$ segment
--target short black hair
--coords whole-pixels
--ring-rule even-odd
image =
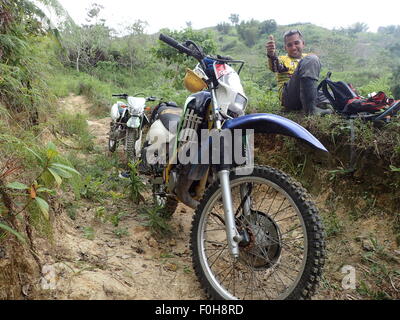
[[[286,39],[291,36],[297,34],[298,34],[300,39],[304,42],[304,39],[302,34],[299,29],[294,29],[292,30],[286,31],[283,36],[285,45],[286,43]]]

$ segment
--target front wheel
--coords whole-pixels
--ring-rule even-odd
[[[125,139],[126,147],[126,153],[128,162],[133,163],[134,163],[139,159],[137,159],[135,147],[137,139],[139,138],[139,134],[138,129],[127,128],[126,133],[126,141]]]
[[[229,250],[225,229],[225,222],[221,190],[218,181],[209,187],[196,210],[192,223],[191,245],[193,265],[197,276],[207,295],[214,299],[249,299],[253,300],[288,299],[309,299],[315,291],[321,275],[324,262],[324,231],[316,208],[303,188],[289,176],[273,168],[257,166],[250,175],[241,175],[238,169],[233,170],[230,175],[231,188],[236,227],[243,239],[239,244],[240,253],[238,258],[232,257]]]

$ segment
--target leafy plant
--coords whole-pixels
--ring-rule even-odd
[[[95,236],[95,232],[93,228],[94,227],[84,227],[83,232],[85,238],[89,240],[94,240]]]
[[[167,219],[163,217],[162,210],[163,212],[163,208],[158,206],[147,206],[140,209],[140,216],[143,220],[142,224],[150,229],[152,233],[157,235],[164,236],[171,234],[172,230],[169,224]]]
[[[18,181],[13,181],[6,184],[3,189],[3,201],[5,196],[9,197],[9,209],[13,211],[7,213],[14,218],[26,210],[33,210],[37,209],[45,220],[49,221],[49,213],[50,207],[47,199],[49,195],[55,195],[56,189],[60,187],[64,179],[66,180],[79,177],[80,173],[73,168],[60,162],[62,160],[54,144],[50,142],[44,150],[35,151],[27,147],[25,148],[34,156],[39,173],[27,183],[23,183]],[[6,176],[10,176],[15,170],[3,170],[0,179],[4,179]],[[12,198],[19,199],[18,209],[14,210],[11,206]],[[17,231],[9,229],[4,223],[1,228],[17,236]],[[20,236],[16,237],[21,240]]]
[[[392,165],[390,165],[390,170],[393,172],[400,172],[400,168],[398,168]]]
[[[138,203],[141,201],[144,201],[142,194],[146,187],[142,180],[142,179],[138,173],[138,166],[140,162],[140,161],[135,162],[137,163],[128,163],[128,165],[130,169],[130,186],[129,184],[131,199],[132,197],[133,202]]]
[[[89,175],[83,179],[82,183],[83,185],[80,191],[80,195],[84,198],[90,200],[102,201],[104,193],[101,191],[100,186],[104,184],[104,181],[101,179],[94,179]]]
[[[24,236],[20,233],[15,230],[7,225],[3,223],[0,223],[0,229],[1,229],[13,235],[19,240],[23,243],[26,244],[26,240]]]
[[[343,223],[337,216],[334,212],[332,212],[324,216],[324,225],[326,233],[328,237],[334,237],[342,233],[344,228]]]
[[[113,232],[118,238],[122,238],[122,237],[130,235],[129,234],[128,229],[126,228],[116,228]]]
[[[116,227],[118,226],[122,218],[126,216],[128,214],[124,212],[120,212],[122,213],[114,214],[110,215],[109,218],[110,222]]]

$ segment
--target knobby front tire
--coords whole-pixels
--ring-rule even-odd
[[[221,190],[218,181],[209,187],[195,212],[192,223],[191,236],[192,261],[196,275],[209,298],[218,300],[241,299],[261,300],[284,299],[309,299],[315,292],[323,269],[325,253],[324,232],[316,207],[303,187],[286,174],[273,168],[257,166],[250,175],[240,175],[236,169],[231,171],[230,178],[236,225],[239,232],[247,235],[247,240],[239,243],[240,255],[238,259],[231,258],[226,237]],[[240,188],[246,187],[251,204],[250,215],[243,214]]]
[[[128,162],[133,163],[135,163],[137,159],[136,155],[135,146],[137,140],[139,136],[138,130],[137,129],[127,128],[126,131],[126,153]]]

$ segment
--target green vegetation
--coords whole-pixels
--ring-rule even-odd
[[[163,216],[163,208],[156,206],[144,206],[140,211],[140,216],[143,220],[142,224],[150,229],[152,233],[156,236],[163,237],[171,235],[172,229],[169,223],[168,224],[168,219]]]

